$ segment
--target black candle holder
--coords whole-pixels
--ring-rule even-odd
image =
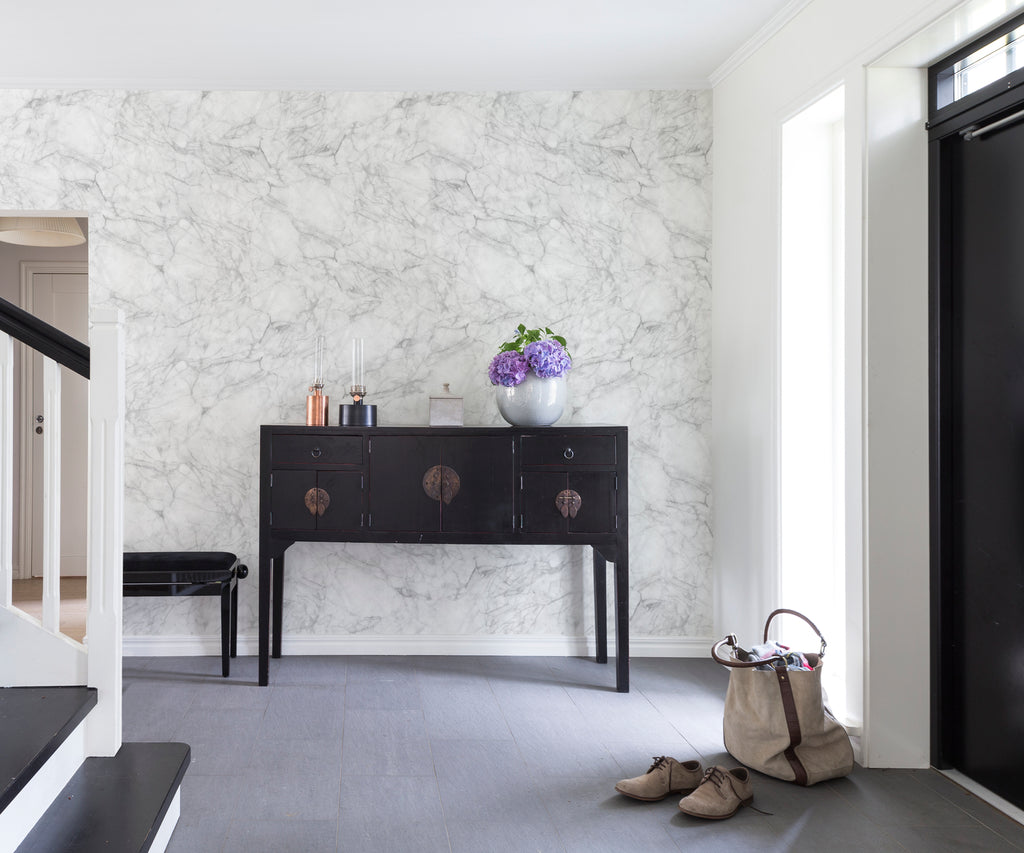
[[[339,406],[339,425],[344,426],[377,426],[377,405],[368,405],[363,402],[366,395],[366,389],[364,385],[353,385],[349,391],[353,399],[353,404],[343,404]]]
[[[352,404],[340,404],[339,409],[339,425],[344,426],[368,426],[372,427],[377,425],[377,406],[364,404],[361,402]]]

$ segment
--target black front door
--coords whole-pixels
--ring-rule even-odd
[[[1024,807],[1024,122],[1014,122],[968,142],[961,134],[950,134],[940,144],[940,168],[933,173],[941,191],[940,224],[932,246],[943,259],[938,316],[939,356],[933,408],[944,423],[937,442],[941,449],[935,474],[941,477],[942,500],[935,509],[943,518],[939,655],[935,662],[943,690],[937,721],[941,735],[943,761],[1014,804]]]

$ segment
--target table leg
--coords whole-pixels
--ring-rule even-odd
[[[281,648],[282,642],[282,615],[283,593],[283,581],[285,557],[283,550],[276,558],[274,562],[273,583],[273,645],[272,656],[279,659],[282,654]]]
[[[605,559],[599,552],[597,548],[593,548],[594,601],[595,611],[596,663],[606,664],[608,660],[607,645],[607,612],[606,573],[607,563]]]
[[[615,601],[616,623],[616,680],[617,692],[629,693],[629,599],[628,568],[628,548],[623,542],[617,550],[617,558],[615,564]]]
[[[273,560],[266,555],[261,546],[259,558],[259,603],[258,626],[258,643],[259,649],[258,682],[259,686],[267,686],[269,682],[269,646],[271,574],[273,569]]]

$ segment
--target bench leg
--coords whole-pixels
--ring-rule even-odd
[[[224,583],[221,588],[221,635],[222,677],[228,677],[230,669],[230,646],[231,624],[231,592],[229,583]]]
[[[234,659],[237,655],[237,637],[238,591],[237,581],[233,581],[231,587],[231,621],[230,644],[230,657]]]

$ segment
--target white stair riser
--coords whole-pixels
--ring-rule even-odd
[[[14,853],[18,847],[81,765],[85,757],[85,731],[83,720],[28,783],[25,787],[0,815],[0,853]]]

